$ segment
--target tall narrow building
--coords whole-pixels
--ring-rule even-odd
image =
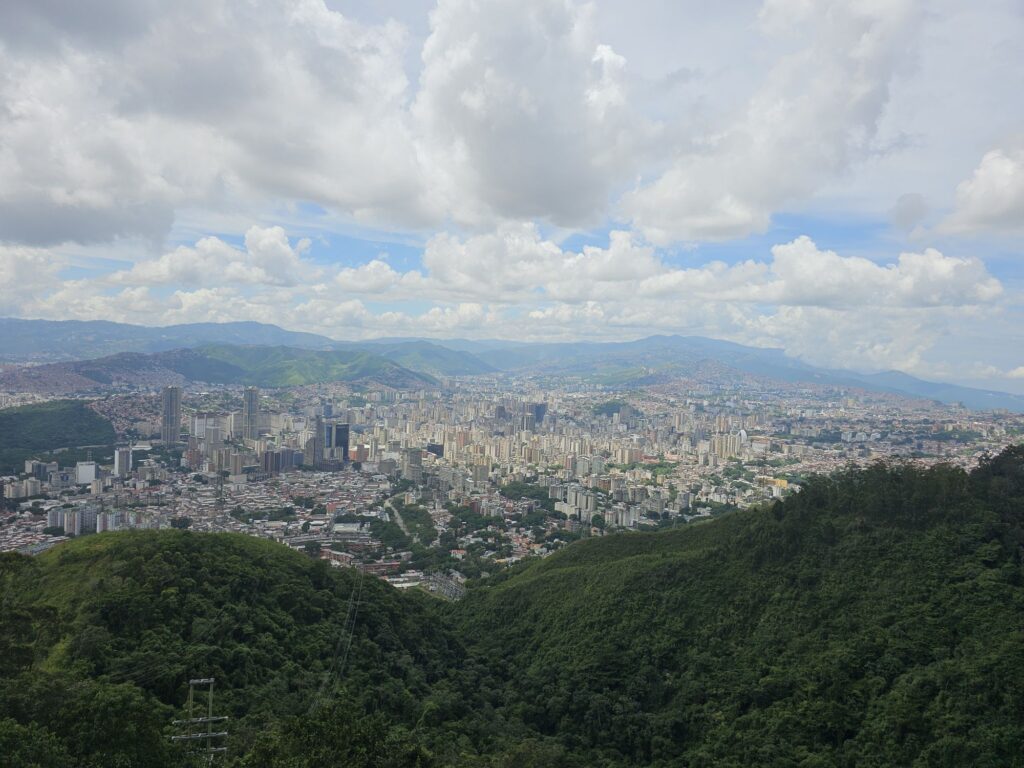
[[[305,464],[318,469],[322,467],[324,461],[325,449],[325,439],[326,431],[324,421],[322,416],[317,415],[314,420],[312,427],[313,436],[306,442],[303,461]]]
[[[161,438],[165,444],[174,444],[179,441],[181,428],[181,406],[182,388],[175,386],[168,386],[163,390],[162,405]]]
[[[347,461],[349,460],[349,423],[331,421],[325,424],[325,438],[324,445],[326,458]]]
[[[256,440],[259,436],[260,396],[259,389],[255,387],[247,387],[244,392],[243,410],[242,414],[243,418],[243,437],[247,440]]]
[[[128,446],[120,446],[115,448],[114,461],[114,475],[118,477],[126,477],[132,472],[132,449],[130,445]]]

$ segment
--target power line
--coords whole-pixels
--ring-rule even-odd
[[[362,569],[357,569],[358,573],[357,584],[351,588],[344,622],[328,669],[324,674],[321,684],[310,705],[308,712],[312,714],[316,709],[325,695],[328,684],[334,676],[335,669],[341,655],[341,662],[338,672],[339,677],[344,674],[350,649],[354,638],[356,622],[361,601],[361,596],[365,574]],[[342,654],[342,645],[345,649]],[[346,642],[346,632],[348,637]]]
[[[228,735],[228,731],[214,731],[212,724],[227,721],[228,716],[213,716],[213,700],[214,678],[189,679],[189,693],[186,706],[188,715],[185,719],[173,720],[173,725],[185,727],[185,733],[170,737],[172,742],[180,742],[189,746],[202,743],[205,739],[205,746],[193,751],[206,756],[206,762],[212,765],[215,755],[226,753],[226,746],[214,746],[214,739],[225,739]],[[208,686],[207,716],[195,716],[195,686]],[[192,730],[195,725],[199,730]]]

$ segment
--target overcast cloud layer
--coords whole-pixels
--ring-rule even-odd
[[[85,5],[68,0],[7,0],[0,4],[0,315],[146,323],[252,319],[344,338],[402,335],[622,340],[655,332],[697,334],[778,347],[813,363],[866,370],[896,368],[921,375],[1024,392],[1024,312],[1021,244],[1024,240],[1024,9],[1014,0],[970,4],[916,0],[742,0],[719,10],[695,1],[441,0],[435,5],[308,0],[103,0]]]

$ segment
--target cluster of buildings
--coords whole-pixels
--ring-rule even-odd
[[[66,536],[136,527],[188,526],[198,530],[232,530],[272,538],[298,548],[316,544],[327,560],[409,583],[434,579],[434,589],[450,590],[452,574],[489,560],[498,564],[549,552],[573,538],[621,529],[658,528],[792,493],[806,476],[856,463],[903,458],[971,466],[985,451],[994,452],[1024,436],[1024,416],[975,411],[889,395],[791,385],[692,387],[665,384],[621,393],[582,381],[476,377],[448,381],[442,390],[402,391],[377,386],[360,390],[339,383],[260,392],[256,387],[183,390],[172,385],[159,391],[159,424],[147,409],[119,431],[134,438],[100,460],[77,461],[72,467],[30,459],[22,472],[0,480],[7,511],[0,523],[0,549],[33,550]],[[381,526],[405,525],[387,501],[400,489],[403,501],[429,511],[437,538],[415,542],[418,556],[381,545]],[[447,570],[426,571],[414,578],[423,549],[438,550]]]

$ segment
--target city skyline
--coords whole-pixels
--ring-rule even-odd
[[[1024,108],[1020,100],[1023,14],[1012,1],[984,4],[744,2],[711,12],[695,4],[541,1],[476,5],[444,0],[433,7],[312,1],[249,6],[227,1],[186,8],[111,5],[101,21],[24,2],[6,3],[0,27],[0,58],[11,77],[0,83],[0,141],[7,169],[0,190],[0,315],[163,324],[196,321],[257,320],[349,339],[389,336],[620,340],[658,333],[698,335],[778,348],[816,365],[884,370],[1019,392],[1024,381],[1024,318],[1019,245],[1024,219]]]

